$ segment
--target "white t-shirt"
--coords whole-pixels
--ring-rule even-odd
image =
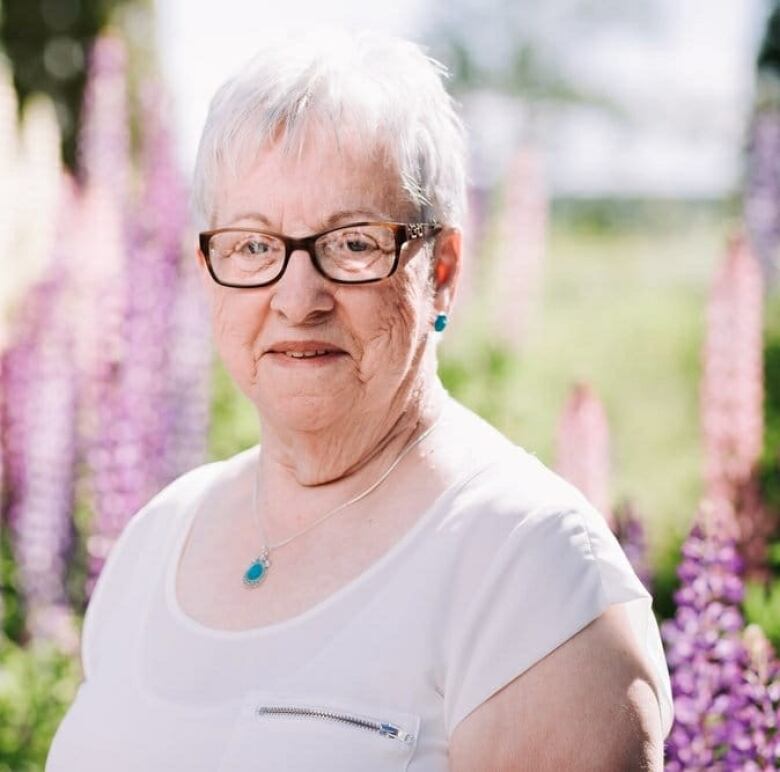
[[[214,630],[195,621],[177,604],[174,589],[175,570],[197,503],[212,489],[254,472],[259,445],[223,461],[206,464],[184,474],[147,503],[128,523],[107,559],[86,612],[82,638],[83,681],[51,744],[45,772],[206,771],[290,770],[439,772],[448,769],[448,739],[460,721],[491,695],[595,619],[611,604],[627,602],[634,630],[662,684],[661,719],[665,737],[673,721],[671,685],[651,599],[604,520],[577,489],[451,398],[446,409],[469,430],[470,443],[480,434],[499,438],[468,473],[445,491],[377,562],[328,598],[290,620],[244,631]]]

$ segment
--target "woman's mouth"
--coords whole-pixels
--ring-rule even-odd
[[[334,363],[347,355],[344,351],[287,352],[278,352],[272,351],[267,353],[273,362],[283,366],[292,366],[297,367],[304,366],[309,367],[327,365]]]

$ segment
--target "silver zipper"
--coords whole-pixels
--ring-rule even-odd
[[[399,740],[407,744],[414,742],[415,736],[401,727],[390,722],[382,722],[341,712],[319,709],[277,705],[258,706],[255,714],[259,716],[278,715],[297,715],[334,720],[349,724],[375,732],[390,738]]]

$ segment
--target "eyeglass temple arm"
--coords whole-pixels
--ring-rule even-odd
[[[407,240],[411,240],[423,238],[429,235],[433,235],[439,232],[443,227],[437,223],[412,223],[407,225],[406,226],[406,236]]]

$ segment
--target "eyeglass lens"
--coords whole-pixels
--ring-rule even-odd
[[[345,227],[326,233],[315,241],[314,250],[321,267],[330,278],[345,281],[361,281],[382,278],[390,273],[396,256],[396,242],[394,230],[386,225],[371,224]],[[219,280],[232,284],[257,284],[275,279],[282,270],[285,254],[285,243],[278,238],[261,232],[233,231],[223,231],[211,236],[209,247],[209,255],[214,272]]]

